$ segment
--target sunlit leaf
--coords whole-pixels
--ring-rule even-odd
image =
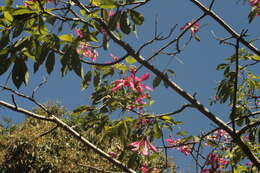
[[[130,56],[126,57],[125,61],[126,59],[126,61],[129,65],[133,64],[137,62],[136,59]]]
[[[72,35],[68,34],[63,34],[65,35],[60,35],[59,38],[60,40],[68,42],[73,42],[73,38]]]
[[[144,15],[134,10],[129,10],[131,18],[135,24],[140,25],[143,23],[144,19]]]

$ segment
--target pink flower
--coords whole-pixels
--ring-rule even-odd
[[[146,164],[143,164],[141,168],[139,169],[144,173],[148,173],[148,168]]]
[[[246,164],[249,168],[253,167],[253,163],[250,161]]]
[[[218,168],[222,168],[226,165],[229,164],[229,161],[226,159],[219,157],[219,155],[212,153],[211,152],[208,156],[208,158],[206,162],[206,165],[212,165],[212,167],[216,169]]]
[[[190,26],[192,23],[193,22],[188,22],[190,23],[186,23],[182,28],[181,26],[181,30],[186,30],[189,26],[190,28],[190,29],[193,36],[194,36],[197,31],[198,33],[199,27],[200,29],[200,24],[198,23],[194,23],[191,27]]]
[[[161,171],[157,168],[153,168],[152,171],[152,173],[159,173]]]
[[[149,90],[152,91],[153,89],[146,85],[141,83],[143,81],[148,79],[150,74],[149,73],[145,73],[141,78],[139,78],[135,75],[135,71],[132,70],[130,76],[123,79],[118,80],[115,82],[116,86],[112,89],[113,92],[117,91],[122,86],[126,87],[130,87],[133,91],[136,91],[142,94],[144,94],[144,88]]]
[[[83,32],[79,29],[75,29],[76,34],[81,38],[85,37],[84,36]]]
[[[114,152],[108,152],[108,153],[112,158],[116,158],[117,156],[118,155]]]
[[[153,151],[153,152],[157,152],[156,146],[155,148],[147,139],[141,139],[143,140],[132,142],[134,143],[129,144],[129,146],[133,146],[134,148],[132,150],[133,152],[137,152],[137,151],[145,156],[147,156],[149,153],[149,149]]]
[[[250,5],[253,6],[257,6],[260,1],[260,0],[249,0]]]
[[[228,164],[229,164],[229,161],[226,159],[222,158],[218,158],[218,162],[222,165],[220,166],[223,167]]]
[[[110,55],[113,59],[115,61],[119,59],[116,55],[115,57],[112,53]]]
[[[86,57],[90,58],[94,61],[95,61],[98,55],[98,53],[93,47],[89,46],[90,45],[86,42],[81,42],[80,45],[81,46],[77,49],[76,50],[77,53],[80,54],[81,54]]]
[[[206,141],[205,139],[205,145],[208,146],[210,145],[210,141],[214,141],[213,142],[215,141],[218,142],[220,138],[224,137],[222,138],[224,138],[224,143],[228,144],[227,143],[229,142],[229,135],[225,130],[221,129],[216,131],[215,131],[213,135],[209,135],[205,137]]]
[[[200,172],[203,173],[210,173],[211,171],[211,169],[207,168],[204,169]]]
[[[115,12],[112,10],[110,10],[108,16],[111,17],[115,15]]]
[[[190,154],[191,152],[191,146],[189,145],[183,145],[179,147],[176,147],[176,149],[180,151],[186,156]],[[173,140],[175,139],[169,138],[165,140],[170,144],[170,145],[175,146],[181,143],[181,139]]]
[[[213,95],[212,100],[217,101],[220,99],[219,96],[214,96]]]

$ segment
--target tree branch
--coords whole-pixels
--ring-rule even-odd
[[[42,120],[56,123],[57,125],[72,135],[77,139],[93,150],[102,157],[108,160],[113,164],[119,167],[128,173],[135,173],[135,171],[129,168],[123,163],[118,160],[113,158],[108,154],[93,144],[76,131],[75,130],[60,119],[53,115],[51,117],[47,117],[34,113],[22,108],[18,107],[15,106],[0,100],[0,105],[12,110],[29,116],[34,118]]]
[[[201,3],[197,0],[189,0],[197,6],[205,13],[210,16],[217,22],[227,31],[235,38],[237,39],[245,46],[257,55],[260,56],[260,51],[250,43],[245,40],[244,38],[240,37],[240,35],[232,28],[221,18],[215,13],[211,10],[206,7]]]

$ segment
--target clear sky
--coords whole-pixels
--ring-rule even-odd
[[[202,27],[198,33],[201,41],[192,40],[187,49],[176,57],[180,60],[173,58],[168,67],[176,72],[176,77],[171,77],[174,81],[191,94],[197,93],[196,98],[209,107],[209,100],[215,93],[214,89],[222,76],[221,72],[215,71],[216,65],[224,62],[224,58],[231,56],[234,52],[233,48],[221,45],[213,37],[212,32],[221,37],[230,36],[221,27],[208,16],[200,22]],[[180,28],[186,23],[202,14],[199,8],[188,0],[152,0],[139,11],[144,12],[145,18],[144,26],[138,27],[138,39],[133,35],[123,38],[134,47],[138,47],[153,37],[155,16],[158,15],[158,31],[167,34],[170,28],[177,24],[178,26],[174,33],[174,37],[180,32]],[[47,101],[58,101],[67,108],[71,110],[78,106],[89,103],[89,98],[91,90],[80,91],[80,79],[72,72],[61,79],[59,61],[57,57],[56,62],[58,64],[51,76],[48,76],[43,67],[36,74],[30,73],[30,81],[27,87],[22,86],[20,90],[29,95],[33,88],[37,86],[42,80],[44,75],[48,79],[48,83],[40,89],[36,98],[43,103]],[[248,40],[259,36],[260,17],[256,18],[249,26],[247,16],[250,10],[250,6],[242,0],[217,0],[214,6],[213,10],[229,24],[239,33],[244,29],[248,29],[249,36]],[[152,93],[155,103],[150,110],[155,113],[162,113],[176,110],[186,103],[186,101],[169,89],[165,89],[162,85],[154,90]],[[186,122],[181,128],[187,130],[190,134],[197,135],[208,130],[212,126],[211,122],[198,112],[193,110],[188,110],[175,117],[179,120]],[[177,165],[184,168],[188,168],[193,162],[189,159],[184,159],[184,154],[177,152],[170,152],[171,156],[175,158]],[[227,120],[229,107],[221,105],[215,105],[209,108],[212,112],[220,116],[222,119]],[[163,70],[171,58],[164,55],[160,55],[151,63]],[[0,108],[0,115],[11,116],[16,123],[22,120],[22,115]],[[123,55],[121,50],[113,45],[110,51],[106,53],[101,53],[101,59],[109,58],[109,52],[119,56]],[[145,51],[141,54],[145,57],[149,56],[163,44],[159,43],[145,49]],[[28,109],[32,109],[32,104],[17,98],[17,104]],[[9,93],[5,92],[0,92],[0,99],[11,102],[11,97]],[[5,82],[7,75],[5,75],[0,78],[1,85]],[[209,4],[210,0],[203,0],[203,4]],[[146,84],[152,86],[152,80],[148,80]],[[260,47],[260,43],[256,42],[256,47]],[[139,75],[146,71],[144,68]],[[67,32],[75,34],[72,30]],[[33,69],[32,63],[29,68]],[[4,2],[0,1],[0,5]],[[10,86],[14,86],[9,82]],[[153,79],[154,75],[150,77]]]

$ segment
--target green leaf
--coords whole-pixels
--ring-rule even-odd
[[[79,115],[82,113],[92,111],[94,110],[94,107],[87,105],[84,105],[80,106],[73,110],[73,113]]]
[[[52,74],[51,73],[53,70],[55,63],[55,54],[52,50],[52,52],[50,52],[45,63],[46,70],[48,74]]]
[[[171,117],[167,115],[159,117],[162,121],[163,120],[168,123],[177,125],[184,124],[180,121],[176,121]]]
[[[7,58],[7,55],[3,56],[4,55],[0,55],[0,75],[1,75],[7,71],[10,66],[12,61],[11,62],[11,58]]]
[[[92,4],[101,8],[111,8],[109,9],[113,8],[116,8],[116,4],[114,0],[92,0],[91,2]]]
[[[159,126],[158,121],[154,121],[153,128],[153,130],[155,138],[159,139],[162,135],[162,131]]]
[[[100,77],[100,73],[97,71],[95,71],[94,79],[93,83],[95,88],[98,87],[99,84],[101,80]]]
[[[6,5],[8,8],[11,7],[12,3],[13,5],[14,0],[5,0],[6,4]]]
[[[39,52],[37,53],[36,62],[34,64],[34,73],[36,73],[37,72],[39,68],[43,63],[47,57],[48,54],[50,50],[48,46],[48,43],[43,43],[39,49]]]
[[[68,34],[63,34],[65,35],[61,35],[60,34],[59,39],[66,42],[73,42],[73,38],[72,35]]]
[[[131,18],[135,24],[140,25],[143,23],[144,19],[144,15],[138,12],[133,10],[129,10]]]
[[[187,136],[188,132],[186,131],[181,131],[175,134],[178,136]]]
[[[260,56],[254,55],[255,56],[251,56],[251,60],[252,59],[256,61],[260,61]]]
[[[86,15],[86,11],[82,9],[81,8],[80,13],[83,17],[84,16]]]
[[[258,13],[258,7],[253,7],[251,11],[248,16],[249,23],[251,23],[255,17]]]
[[[153,85],[152,83],[153,87],[154,88],[155,88],[159,86],[161,82],[162,81],[160,77],[156,76],[153,81]]]
[[[124,73],[128,70],[128,67],[124,64],[115,64],[114,67],[115,69],[120,70]]]
[[[219,64],[216,68],[216,70],[222,70],[228,66],[228,64]]]
[[[129,65],[133,64],[137,62],[136,59],[130,56],[126,57],[125,61],[126,59],[126,61]]]
[[[72,61],[72,68],[75,73],[80,77],[83,79],[84,77],[84,73],[80,59],[78,54],[74,53],[73,52],[76,52],[76,50],[72,52],[72,53],[72,57],[70,58],[72,58],[71,63]]]
[[[8,12],[10,11],[4,11],[3,14],[5,19],[6,19],[10,22],[14,21],[13,20],[13,16]]]
[[[0,50],[4,48],[9,42],[9,37],[10,31],[9,30],[6,30],[2,31],[1,35],[0,46]]]
[[[86,89],[89,85],[90,82],[92,78],[92,71],[88,71],[84,77],[84,78],[81,84],[81,90],[82,90]]]
[[[17,37],[23,32],[25,23],[23,22],[19,22],[18,24],[17,22],[13,32],[13,38],[16,38]]]
[[[120,19],[120,29],[121,29],[123,33],[128,34],[132,31],[131,30],[128,17],[127,14],[128,13],[124,11],[121,16]]]
[[[35,11],[33,11],[27,8],[19,8],[15,9],[12,13],[12,14],[14,18],[14,20],[17,16],[19,19],[20,16],[24,18],[29,17],[33,14],[35,14]],[[24,16],[21,16],[22,15]]]
[[[28,83],[29,74],[27,70],[27,67],[25,63],[21,58],[17,58],[14,65],[12,72],[12,78],[13,82],[17,88],[18,90],[23,82],[26,84]]]

